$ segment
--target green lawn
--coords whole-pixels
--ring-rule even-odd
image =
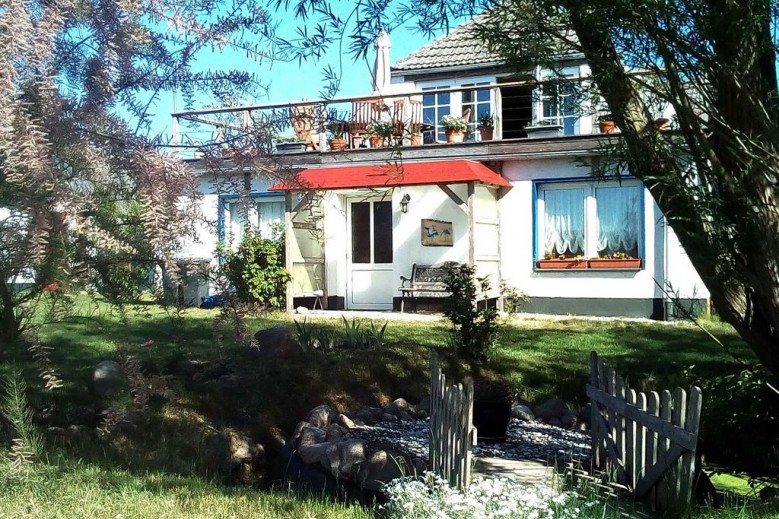
[[[213,324],[217,310],[188,309],[183,316],[169,314],[153,304],[135,308],[124,315],[80,297],[76,317],[45,329],[45,338],[53,348],[52,359],[66,384],[52,396],[38,389],[29,396],[36,409],[55,403],[48,425],[66,426],[76,422],[95,403],[90,391],[93,368],[98,361],[115,357],[118,346],[138,356],[152,390],[149,413],[141,424],[108,436],[90,432],[75,438],[46,437],[49,457],[30,477],[13,486],[0,485],[0,517],[113,517],[120,513],[125,517],[369,517],[369,510],[298,498],[284,492],[225,486],[210,472],[201,452],[205,436],[215,429],[229,425],[239,427],[263,443],[278,430],[287,435],[311,408],[323,402],[347,411],[361,406],[385,404],[400,396],[416,402],[427,393],[428,348],[439,348],[449,380],[456,380],[472,373],[515,380],[525,398],[534,401],[556,394],[575,406],[583,405],[590,350],[595,350],[637,389],[663,388],[736,369],[737,363],[702,331],[684,324],[566,319],[513,319],[502,324],[498,348],[489,363],[476,367],[460,361],[446,347],[447,324],[389,321],[386,348],[374,351],[342,351],[329,355],[299,353],[279,359],[260,358],[247,351],[245,338],[237,340],[231,327]],[[185,360],[229,365],[241,375],[241,395],[226,395],[212,389],[196,387],[179,375],[176,366]],[[751,361],[752,356],[732,330],[713,321],[707,325],[733,351]],[[294,326],[291,319],[281,313],[250,318],[248,333],[272,326]],[[340,332],[341,320],[315,320],[315,324]],[[16,360],[27,367],[27,378],[34,382],[34,370],[20,353]],[[141,347],[147,339],[155,342],[150,348]],[[6,375],[9,361],[0,365]]]

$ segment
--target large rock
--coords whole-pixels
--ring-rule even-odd
[[[386,483],[394,479],[402,477],[403,473],[399,464],[385,451],[381,450],[375,452],[361,465],[357,476],[357,480],[361,487],[372,490],[381,490]]]
[[[515,418],[525,422],[530,422],[535,421],[535,416],[531,409],[527,405],[517,404],[513,404],[511,414],[512,418]]]
[[[298,437],[298,447],[326,442],[327,437],[327,432],[316,427],[309,427],[307,426],[302,428]]]
[[[340,424],[334,423],[329,425],[326,429],[326,441],[340,441],[344,436],[346,431]]]
[[[416,410],[412,404],[402,398],[398,398],[384,408],[384,413],[393,415],[399,419],[399,420],[408,421],[415,419],[416,415]]]
[[[355,427],[355,422],[349,418],[349,417],[344,414],[339,414],[337,419],[337,423],[345,429],[351,429]]]
[[[321,405],[312,409],[308,414],[306,421],[316,427],[323,428],[336,421],[338,417],[338,412],[328,405]]]
[[[382,408],[365,407],[361,409],[355,414],[355,418],[360,419],[364,424],[370,425],[382,420],[382,417],[384,413]]]
[[[230,441],[231,459],[232,463],[254,463],[260,461],[264,458],[264,450],[263,446],[255,442],[250,437],[234,433],[229,434]]]
[[[320,463],[327,459],[327,451],[333,444],[329,442],[324,443],[301,445],[297,451],[302,461],[307,464]]]
[[[229,473],[232,465],[231,441],[227,433],[221,432],[216,432],[205,438],[204,451],[204,458],[210,470],[217,473],[224,474]]]
[[[430,412],[431,400],[429,395],[424,397],[416,406],[417,413],[423,412],[428,414],[428,416]]]
[[[291,330],[285,327],[274,327],[256,332],[253,339],[248,346],[248,350],[252,353],[257,354],[263,357],[286,357],[300,353],[300,349],[293,338]]]
[[[565,402],[558,398],[554,397],[539,405],[535,410],[535,417],[549,424],[552,419],[556,419],[558,423],[564,411],[569,409]]]
[[[93,379],[95,392],[102,397],[110,397],[119,393],[126,385],[126,381],[123,369],[120,364],[115,361],[109,360],[104,360],[97,364],[94,371]]]
[[[347,477],[351,475],[356,465],[365,461],[365,450],[363,442],[358,440],[340,442],[338,446],[340,457],[340,464],[339,471],[342,476]]]

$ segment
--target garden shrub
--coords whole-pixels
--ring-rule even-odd
[[[451,344],[459,354],[471,359],[479,361],[485,360],[496,340],[498,329],[496,321],[498,315],[496,309],[486,306],[479,308],[477,304],[477,297],[479,293],[486,294],[491,286],[487,277],[475,279],[475,267],[462,265],[448,268],[444,282],[451,295],[447,298],[444,313],[452,324],[449,339]]]
[[[701,446],[708,461],[724,465],[733,470],[742,471],[750,477],[750,483],[757,489],[766,485],[779,486],[779,413],[779,396],[769,385],[769,374],[757,368],[698,381],[703,393],[703,405],[700,436]]]
[[[285,257],[283,235],[277,232],[272,239],[264,238],[248,229],[237,250],[233,251],[221,246],[218,252],[222,259],[221,272],[228,280],[236,292],[237,297],[243,302],[268,308],[283,307],[285,303],[286,284],[290,279],[290,273],[284,268]]]

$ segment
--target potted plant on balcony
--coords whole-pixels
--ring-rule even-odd
[[[331,151],[341,151],[346,148],[346,141],[344,138],[344,130],[342,125],[338,124],[333,124],[335,125],[331,125],[330,136],[328,143]]]
[[[611,254],[607,254],[603,255],[598,258],[593,258],[588,261],[590,269],[640,269],[641,265],[641,258],[634,258],[622,250]]]
[[[491,114],[484,114],[479,120],[479,128],[480,136],[482,141],[488,141],[493,140],[494,136],[494,116]]]
[[[370,144],[371,148],[377,148],[381,147],[391,140],[394,130],[394,124],[390,121],[372,121],[367,126],[367,130],[370,137]]]
[[[276,149],[277,153],[282,154],[302,152],[306,151],[307,142],[305,138],[296,136],[290,137],[286,136],[276,137]]]
[[[598,117],[598,124],[600,133],[613,133],[616,129],[616,125],[613,119],[611,114],[606,114]]]
[[[468,128],[467,120],[461,117],[450,115],[446,115],[441,118],[441,124],[445,130],[448,143],[457,142],[463,142]]]
[[[552,120],[538,120],[530,126],[525,127],[524,129],[527,134],[528,138],[545,138],[563,136],[563,126]]]
[[[473,425],[476,427],[478,442],[499,442],[505,440],[507,428],[511,417],[511,410],[515,392],[512,384],[504,380],[500,380],[481,378],[475,378],[474,383]]]
[[[538,260],[537,265],[538,269],[551,270],[587,269],[588,262],[580,255],[570,257],[563,254],[555,255],[552,251],[547,251],[545,254],[544,259]]]

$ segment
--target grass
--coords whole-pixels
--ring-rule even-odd
[[[86,424],[85,433],[72,437],[47,433],[48,460],[36,466],[35,474],[12,487],[0,484],[0,517],[160,516],[165,517],[370,517],[370,511],[269,489],[267,480],[260,478],[256,483],[262,490],[227,486],[203,456],[205,439],[216,430],[234,428],[252,436],[272,452],[273,436],[287,436],[312,407],[324,402],[346,411],[369,405],[383,405],[400,396],[416,402],[428,392],[428,348],[438,348],[448,380],[457,380],[474,373],[514,380],[527,400],[536,401],[556,394],[576,407],[584,404],[590,350],[595,350],[637,389],[665,388],[737,369],[737,362],[699,330],[683,324],[567,319],[515,319],[504,323],[494,355],[484,366],[471,366],[446,350],[447,323],[390,321],[385,337],[388,347],[373,351],[342,351],[331,355],[294,353],[273,359],[252,354],[228,326],[214,325],[215,310],[188,309],[181,316],[151,304],[138,306],[123,314],[106,305],[78,297],[74,317],[44,330],[44,338],[54,349],[51,356],[65,383],[54,395],[38,390],[29,395],[35,409],[53,409],[46,425]],[[139,357],[152,394],[148,412],[134,425],[109,436],[95,433],[95,398],[90,391],[93,368],[100,360],[117,358],[117,346]],[[179,367],[185,361],[232,368],[241,376],[240,393],[229,393],[183,376]],[[733,331],[713,321],[707,325],[735,353],[751,362],[755,359]],[[253,316],[246,322],[249,333],[273,326],[295,327],[284,313]],[[30,382],[36,377],[25,352],[17,352],[0,364],[0,376],[7,376],[13,361],[25,367]],[[333,319],[312,321],[342,337],[342,321]],[[151,347],[141,346],[147,340],[155,341]],[[129,402],[117,401],[114,406],[127,406]]]
[[[151,519],[182,517],[206,519],[248,517],[303,519],[367,519],[372,517],[370,511],[357,506],[329,502],[317,496],[306,496],[284,490],[261,491],[247,487],[234,487],[217,484],[195,477],[184,477],[173,474],[154,472],[137,474],[131,471],[113,468],[107,469],[84,463],[64,465],[38,465],[32,474],[2,481],[0,488],[0,518],[50,518],[61,517]]]

